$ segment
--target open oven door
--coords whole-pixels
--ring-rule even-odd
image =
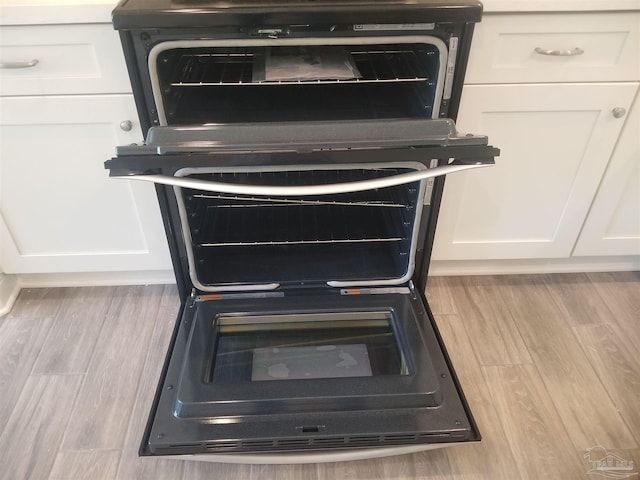
[[[120,147],[117,157],[105,163],[112,176],[154,182],[168,191],[167,228],[179,247],[173,262],[188,274],[192,295],[184,300],[140,450],[143,455],[170,455],[214,461],[258,463],[294,463],[351,460],[419,451],[481,438],[447,355],[423,292],[413,288],[416,255],[426,241],[421,225],[429,218],[433,178],[450,173],[492,165],[499,151],[488,145],[486,136],[458,135],[451,120],[420,120],[246,124],[151,128],[146,144]]]

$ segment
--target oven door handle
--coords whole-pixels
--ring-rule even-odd
[[[253,195],[274,197],[327,195],[357,192],[396,186],[466,170],[491,166],[495,163],[492,158],[480,161],[465,163],[455,163],[443,166],[385,177],[361,181],[332,184],[301,186],[282,186],[248,185],[227,183],[157,174],[136,174],[112,177],[146,181],[171,186],[218,193],[242,195]]]

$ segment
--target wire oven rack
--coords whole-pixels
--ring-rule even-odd
[[[428,81],[430,77],[423,56],[432,54],[432,50],[412,48],[390,48],[351,49],[350,53],[361,75],[361,78],[343,79],[303,80],[281,81],[256,81],[253,77],[254,68],[264,54],[260,50],[244,52],[229,52],[219,53],[213,51],[181,54],[169,86],[180,87],[259,85],[324,84],[356,83],[405,82],[415,82]]]
[[[384,188],[371,192],[313,198],[281,198],[238,196],[188,191],[184,193],[191,216],[190,225],[194,244],[204,248],[228,247],[308,245],[406,242],[411,235],[414,220],[417,185]]]

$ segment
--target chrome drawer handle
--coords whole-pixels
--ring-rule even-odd
[[[11,61],[5,62],[7,61],[0,61],[0,68],[5,69],[21,69],[35,67],[40,61],[36,59],[28,61],[11,62]]]
[[[553,56],[578,56],[583,54],[586,52],[582,49],[577,47],[572,49],[545,49],[540,47],[536,47],[535,52],[542,55]]]

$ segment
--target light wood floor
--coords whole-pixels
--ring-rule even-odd
[[[243,466],[138,458],[137,449],[179,304],[174,286],[39,289],[23,291],[12,312],[0,320],[0,478],[13,480],[150,479],[387,479],[579,479],[604,477],[586,474],[590,467],[585,450],[599,445],[622,458],[635,461],[634,473],[640,466],[640,273],[432,278],[428,291],[429,299],[458,374],[483,435],[482,443],[381,460],[315,465],[273,466]]]

